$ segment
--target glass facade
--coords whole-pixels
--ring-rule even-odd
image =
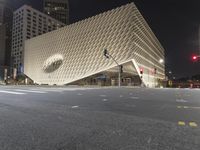
[[[68,0],[44,0],[44,13],[66,24],[70,23],[69,22],[69,9]]]
[[[0,63],[1,67],[3,65],[10,66],[11,47],[11,43],[12,39],[11,40],[12,34],[12,26],[13,10],[9,0],[0,0],[0,33],[0,51],[1,55],[0,59]]]
[[[114,68],[96,74],[85,78],[69,84],[70,85],[86,85],[103,86],[118,86],[119,82],[119,71],[118,67],[114,67]],[[134,70],[134,68],[133,64],[129,63],[126,63],[121,66],[123,66],[123,70],[124,71],[120,72],[120,82],[121,86],[140,86],[142,83],[141,78],[140,80],[139,74],[138,76]]]
[[[17,68],[18,73],[23,73],[24,59],[24,44],[25,40],[27,40],[43,34],[51,31],[56,30],[64,26],[64,24],[49,16],[43,13],[38,11],[27,5],[25,5],[18,9],[14,12],[13,23],[12,42],[12,50],[13,66]]]

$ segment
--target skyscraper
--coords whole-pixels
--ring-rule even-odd
[[[69,22],[69,5],[68,0],[44,0],[44,13],[66,24],[70,23]]]
[[[17,68],[18,72],[19,73],[23,72],[23,66],[24,48],[24,44],[25,40],[29,39],[48,32],[52,31],[64,26],[64,23],[60,22],[53,18],[27,5],[25,5],[15,11],[14,13],[13,20],[12,45],[12,49],[13,65]]]
[[[0,0],[0,66],[9,66],[10,64],[10,58],[11,48],[11,44],[12,38],[11,40],[12,30],[12,23],[13,11],[9,0]]]

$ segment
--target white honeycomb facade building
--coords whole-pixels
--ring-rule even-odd
[[[40,84],[47,84],[51,85],[55,84],[60,85],[68,84],[109,70],[115,72],[116,63],[111,59],[106,59],[103,53],[105,47],[116,60],[120,65],[124,65],[124,72],[129,72],[139,77],[144,85],[151,87],[155,87],[158,83],[158,81],[165,78],[165,65],[159,61],[164,59],[164,50],[163,48],[136,7],[134,3],[131,3],[98,15],[62,28],[25,41],[25,60],[24,73],[37,83]],[[143,74],[139,74],[141,69],[143,70]]]

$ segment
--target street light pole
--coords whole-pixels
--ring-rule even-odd
[[[104,50],[104,55],[107,59],[111,58],[117,65],[119,69],[118,78],[118,86],[121,87],[121,72],[122,68],[121,67],[111,54],[108,53],[107,49]]]

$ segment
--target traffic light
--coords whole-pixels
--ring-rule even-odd
[[[109,55],[107,49],[104,49],[104,56],[107,58],[109,58]]]
[[[199,61],[200,55],[192,55],[192,61],[197,62],[195,61]]]
[[[140,73],[142,76],[143,72],[143,68],[140,69]]]
[[[120,65],[120,73],[123,73],[123,65]]]
[[[193,57],[192,55],[192,60],[196,61],[197,60],[197,56],[195,54]]]

